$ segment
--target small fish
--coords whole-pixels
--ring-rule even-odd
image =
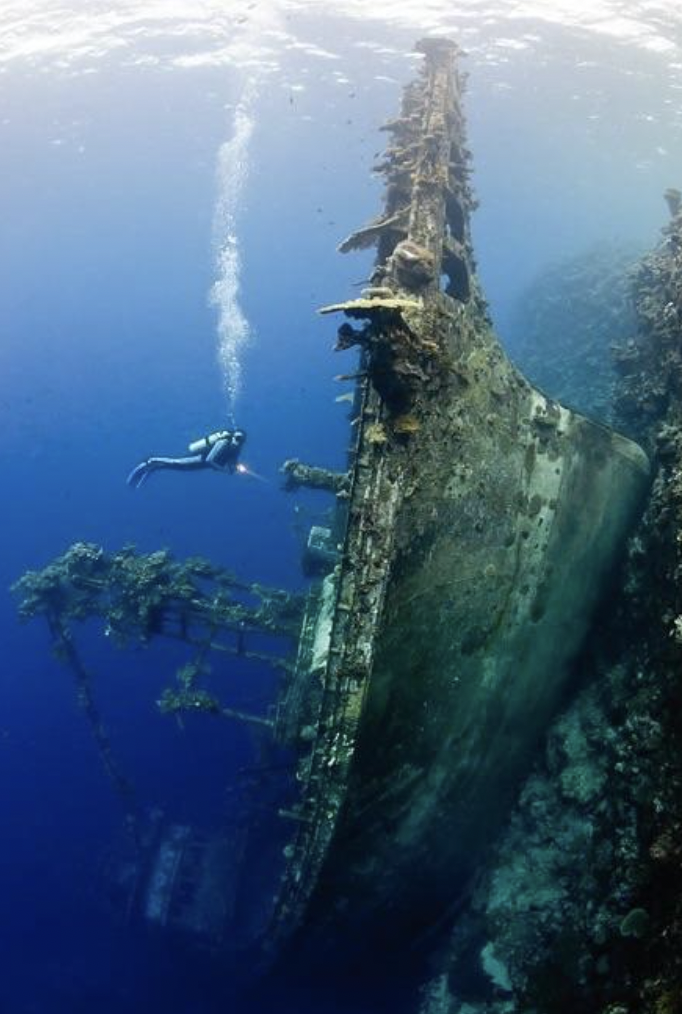
[[[354,392],[350,391],[335,397],[335,403],[342,403],[347,402],[352,403],[354,399]]]

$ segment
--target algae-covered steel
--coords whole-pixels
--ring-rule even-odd
[[[376,242],[379,252],[370,288],[358,299],[324,309],[343,312],[352,322],[339,327],[339,348],[360,347],[362,364],[357,396],[356,439],[345,503],[347,525],[339,564],[327,583],[314,678],[319,706],[311,753],[305,753],[299,772],[304,791],[269,940],[270,946],[330,947],[332,960],[341,941],[365,951],[377,944],[403,946],[444,914],[462,893],[486,844],[500,825],[542,734],[568,689],[573,664],[648,480],[648,459],[637,445],[557,404],[532,387],[511,364],[494,335],[476,277],[469,227],[472,197],[455,46],[443,39],[420,44],[425,57],[421,79],[406,89],[400,117],[386,126],[395,139],[381,168],[387,179],[385,214],[344,241],[344,251]]]

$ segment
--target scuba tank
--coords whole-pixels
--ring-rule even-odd
[[[218,441],[231,438],[232,434],[228,431],[216,431],[216,432],[196,440],[188,445],[188,449],[192,454],[201,453],[210,450]]]

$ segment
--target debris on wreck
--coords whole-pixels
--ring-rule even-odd
[[[310,466],[296,459],[289,459],[281,466],[281,472],[286,476],[285,487],[288,492],[293,492],[302,487],[332,492],[339,496],[347,495],[351,479],[347,473],[340,473],[316,466]]]

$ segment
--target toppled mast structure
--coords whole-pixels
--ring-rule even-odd
[[[340,564],[324,583],[310,681],[321,697],[314,741],[298,772],[303,788],[296,836],[287,850],[288,864],[270,932],[270,947],[338,955],[340,943],[365,955],[412,944],[420,932],[444,917],[463,892],[489,837],[497,831],[543,732],[566,692],[572,665],[647,482],[648,460],[637,444],[564,408],[533,388],[510,363],[493,333],[477,280],[469,228],[472,199],[455,46],[446,40],[428,40],[417,47],[426,55],[421,79],[406,88],[400,117],[386,125],[394,140],[380,169],[387,177],[385,214],[344,241],[343,251],[376,243],[378,254],[371,284],[359,299],[324,308],[350,319],[339,328],[339,349],[359,345],[362,365],[356,393],[356,440],[344,502],[347,523]]]
[[[278,770],[277,745],[286,739],[288,727],[275,702],[251,711],[230,701],[247,673],[258,682],[265,673],[279,672],[283,699],[293,666],[289,648],[300,632],[304,597],[256,583],[245,583],[224,569],[196,556],[179,563],[165,550],[143,555],[130,546],[112,555],[94,544],[76,543],[41,571],[28,571],[14,586],[21,618],[43,617],[47,623],[54,654],[70,670],[78,701],[90,727],[102,765],[125,814],[123,832],[103,865],[102,899],[112,904],[116,916],[221,954],[249,945],[258,931],[244,914],[245,908],[258,909],[254,879],[269,896],[276,884],[277,866],[263,857],[280,853],[285,841],[277,805],[271,805],[264,818],[247,820],[242,807],[233,805],[219,827],[208,831],[178,823],[137,795],[132,781],[124,774],[97,701],[96,686],[103,662],[92,668],[84,628],[97,629],[117,648],[149,651],[150,657],[145,667],[157,687],[159,711],[182,722],[185,714],[241,723],[252,730],[258,768],[245,768],[243,774]],[[175,663],[175,679],[161,689],[152,678]],[[278,792],[274,802],[283,808],[287,800],[286,789]]]

